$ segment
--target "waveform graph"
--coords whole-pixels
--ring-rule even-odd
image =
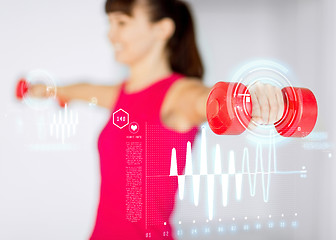
[[[247,147],[242,148],[241,152],[237,152],[229,149],[222,153],[221,146],[217,143],[214,148],[214,158],[209,158],[207,153],[208,149],[206,145],[206,133],[205,128],[202,128],[201,139],[199,167],[199,171],[195,171],[195,166],[192,156],[191,143],[187,141],[186,156],[185,155],[186,162],[184,174],[178,174],[177,171],[176,151],[173,147],[171,155],[170,177],[174,177],[178,179],[178,198],[183,201],[186,197],[186,189],[192,189],[193,199],[193,203],[196,208],[200,203],[200,185],[206,186],[206,191],[202,192],[201,196],[206,195],[207,215],[209,220],[214,220],[215,197],[221,196],[221,207],[225,208],[229,207],[233,200],[238,203],[248,196],[254,199],[259,192],[264,203],[270,202],[270,196],[272,180],[273,176],[285,177],[285,175],[297,175],[301,177],[307,176],[307,170],[304,166],[301,170],[287,171],[279,171],[277,164],[277,156],[274,138],[271,134],[267,145],[259,143],[252,150]],[[185,186],[187,182],[193,186]],[[185,180],[190,177],[190,181]]]
[[[49,125],[50,135],[51,136],[61,140],[62,144],[64,144],[66,138],[70,138],[76,134],[77,127],[79,123],[79,119],[78,112],[75,112],[71,110],[68,110],[68,108],[67,103],[64,108],[64,110],[59,110],[58,113],[54,113],[52,117],[52,119]]]

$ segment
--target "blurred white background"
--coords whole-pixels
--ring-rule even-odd
[[[63,142],[49,134],[47,124],[59,110],[55,102],[47,111],[37,111],[15,99],[15,86],[19,78],[36,69],[45,69],[53,75],[58,86],[84,81],[99,84],[111,84],[121,81],[126,75],[126,70],[113,60],[113,51],[107,39],[108,22],[104,10],[104,0],[73,0],[45,1],[39,0],[17,1],[0,0],[0,111],[0,239],[88,239],[94,223],[99,191],[99,165],[97,147],[97,138],[109,116],[110,111],[79,102],[71,103],[68,109],[79,116],[76,134]],[[230,207],[222,213],[229,218],[252,214],[248,209],[259,209],[259,214],[277,213],[288,210],[300,212],[299,227],[294,231],[278,230],[238,234],[230,237],[241,239],[271,239],[336,239],[335,221],[336,181],[334,172],[336,168],[334,147],[335,141],[335,100],[333,93],[336,89],[336,13],[336,3],[332,0],[190,0],[195,16],[199,43],[206,67],[205,83],[209,86],[220,80],[229,81],[234,69],[251,60],[258,58],[274,59],[285,64],[293,74],[292,83],[296,86],[309,88],[314,92],[319,104],[319,115],[315,133],[322,133],[323,139],[287,139],[279,145],[279,165],[284,169],[295,169],[304,165],[308,168],[308,178],[303,181],[294,177],[288,179],[275,181],[271,193],[272,204],[253,201]],[[247,135],[232,137],[210,135],[208,145],[219,143],[224,147],[240,151],[249,143]],[[206,217],[197,212],[181,213],[181,209],[188,206],[188,202],[178,202],[173,222],[195,218],[200,221]],[[283,200],[282,195],[287,190],[295,197]],[[293,189],[293,181],[299,181]],[[215,233],[210,239],[218,237]],[[217,217],[223,212],[218,210]]]

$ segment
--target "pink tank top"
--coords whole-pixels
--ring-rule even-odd
[[[170,221],[175,202],[175,196],[178,185],[177,178],[170,175],[171,156],[172,148],[176,149],[178,175],[182,174],[185,166],[187,141],[193,142],[198,131],[197,126],[184,133],[177,132],[164,126],[160,118],[161,105],[167,92],[173,83],[184,76],[175,73],[170,76],[155,83],[141,91],[129,94],[125,92],[125,81],[121,87],[120,94],[113,111],[112,115],[99,137],[98,146],[100,157],[101,182],[100,197],[95,225],[91,239],[173,239],[173,231]]]

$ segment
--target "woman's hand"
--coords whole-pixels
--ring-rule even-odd
[[[248,88],[250,92],[252,100],[252,118],[251,123],[255,123],[265,125],[269,124],[273,124],[281,119],[284,111],[284,104],[283,95],[280,88],[269,84],[259,83],[255,83]]]
[[[41,98],[46,98],[50,97],[55,96],[56,90],[54,87],[49,87],[43,84],[32,84],[34,85],[30,85],[28,91],[28,95],[32,97]]]

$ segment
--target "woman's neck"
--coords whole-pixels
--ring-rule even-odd
[[[134,65],[130,66],[130,74],[127,85],[127,91],[131,92],[140,90],[172,74],[172,70],[168,61],[165,56],[154,58],[156,57],[150,57],[141,61]]]

